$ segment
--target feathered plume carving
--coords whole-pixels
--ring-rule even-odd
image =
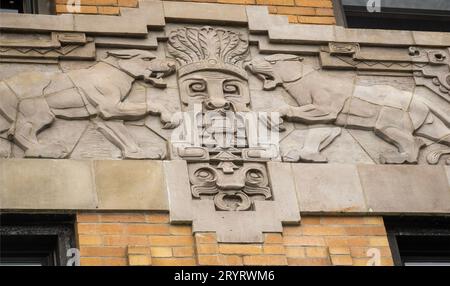
[[[200,28],[189,27],[181,28],[171,32],[169,36],[168,47],[169,53],[176,58],[181,66],[179,73],[184,74],[200,70],[226,70],[237,74],[242,77],[246,78],[247,74],[242,67],[242,62],[248,55],[248,41],[242,38],[239,33],[219,28],[213,28],[209,26],[205,26]]]

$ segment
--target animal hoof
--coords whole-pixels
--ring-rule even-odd
[[[383,164],[405,164],[403,163],[415,164],[417,163],[417,159],[412,159],[410,155],[406,153],[390,152],[380,155],[380,163]]]
[[[135,152],[131,152],[127,151],[123,152],[123,158],[126,159],[139,160],[148,159],[153,160],[164,159],[166,154],[162,149],[155,147],[150,147],[143,149],[139,149]]]
[[[299,156],[300,156],[300,160],[301,162],[316,163],[327,163],[328,161],[327,157],[319,153],[315,153],[300,151]]]
[[[300,159],[299,151],[297,150],[289,150],[282,156],[283,162],[298,162]]]

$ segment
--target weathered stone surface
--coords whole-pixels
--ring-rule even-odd
[[[168,194],[168,199],[170,211],[170,221],[174,223],[184,223],[191,222],[194,217],[194,210],[191,203],[192,197],[190,189],[190,185],[187,165],[186,161],[178,160],[171,161],[165,161],[164,166],[165,182]]]
[[[95,191],[93,168],[93,163],[89,161],[80,161],[72,160],[68,161],[58,160],[0,160],[0,209],[7,209],[58,210],[71,210],[94,209],[97,207],[97,199]]]
[[[298,196],[295,191],[295,174],[290,165],[285,163],[275,162],[268,162],[268,170],[276,205],[275,210],[268,212],[272,215],[276,215],[280,222],[287,224],[296,224],[300,222],[300,215],[299,208],[295,201]]]
[[[254,33],[263,33],[269,30],[271,26],[283,25],[287,25],[288,21],[287,17],[281,16],[275,16],[273,15],[269,16],[268,11],[266,7],[254,6],[246,6],[246,13],[249,19],[248,23],[250,31]]]
[[[373,29],[348,29],[338,26],[333,26],[335,33],[335,37],[334,41],[339,42],[356,42],[364,44],[378,43],[379,44],[388,44],[393,46],[398,45],[413,45],[414,43],[412,32],[408,31],[381,30]]]
[[[234,24],[238,23],[243,24],[247,22],[247,16],[245,10],[245,6],[241,5],[228,5],[224,4],[220,5],[220,10],[217,5],[208,3],[189,3],[183,2],[170,1],[166,2],[163,2],[164,8],[164,13],[167,20],[196,22],[205,23],[219,23],[224,24],[230,23]]]
[[[151,33],[147,38],[143,39],[139,38],[135,39],[127,39],[116,37],[96,37],[95,42],[96,46],[100,47],[117,48],[131,48],[138,49],[153,50],[157,48],[158,46],[156,37],[153,37]]]
[[[412,34],[416,45],[429,46],[450,46],[450,37],[449,33],[437,32],[427,32],[413,31]]]
[[[74,15],[70,14],[58,15],[59,16],[42,15],[26,14],[20,15],[9,13],[2,13],[0,24],[0,29],[3,30],[17,31],[18,30],[24,30],[36,32],[43,31],[74,31]]]
[[[167,197],[165,189],[163,165],[162,161],[94,161],[94,168],[96,189],[98,196],[98,208],[103,209],[119,210],[123,209],[130,210],[134,209],[137,210],[167,210],[168,206]]]
[[[371,212],[380,213],[446,213],[450,211],[450,189],[444,168],[441,166],[385,166],[382,168],[379,166],[359,165],[358,170],[361,182],[367,201],[367,207]]]
[[[327,164],[320,165],[316,164],[292,164],[293,173],[294,175],[298,200],[301,212],[330,212],[334,213],[363,212],[367,210],[362,189],[359,180],[358,172],[355,165]]]
[[[331,42],[336,41],[334,26],[325,25],[321,26],[315,25],[295,25],[289,24],[287,25],[271,26],[268,31],[269,36],[270,40],[280,43],[294,43],[298,44],[305,43],[320,43]]]

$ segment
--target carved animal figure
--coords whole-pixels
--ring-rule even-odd
[[[285,119],[310,124],[322,124],[327,123],[348,128],[371,130],[378,136],[397,147],[398,152],[380,155],[380,162],[393,164],[410,163],[417,163],[420,149],[425,143],[422,137],[450,146],[450,116],[428,101],[388,85],[377,85],[366,87],[366,92],[362,86],[359,93],[355,92],[354,77],[335,77],[318,70],[302,75],[302,59],[294,55],[276,54],[262,58],[256,58],[246,63],[245,67],[263,81],[263,90],[272,90],[279,86],[286,90],[288,94],[294,98],[298,106],[283,105],[278,110]],[[315,140],[320,144],[325,140]],[[315,150],[321,150],[318,146]]]
[[[41,144],[37,138],[38,133],[51,125],[55,118],[75,120],[83,120],[95,117],[97,126],[107,139],[121,149],[124,158],[142,159],[147,158],[162,158],[162,150],[143,151],[131,137],[122,120],[133,120],[142,118],[149,114],[159,115],[166,128],[175,128],[179,123],[176,119],[172,120],[172,115],[164,106],[151,102],[128,102],[127,98],[135,81],[141,80],[160,88],[166,87],[162,78],[172,74],[175,70],[174,63],[164,60],[156,59],[155,55],[147,51],[135,50],[119,50],[121,51],[108,52],[108,56],[89,68],[64,72],[32,72],[22,73],[0,82],[0,131],[24,150],[26,157],[64,158],[68,156],[70,151],[64,146],[58,143],[48,144]]]

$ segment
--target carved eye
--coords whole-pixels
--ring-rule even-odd
[[[436,60],[441,61],[443,61],[446,57],[446,56],[440,53],[437,53],[434,55]]]
[[[210,168],[200,168],[194,172],[194,176],[200,181],[204,183],[208,183],[215,182],[216,180],[216,174],[214,170]]]
[[[246,176],[246,184],[257,186],[260,186],[264,184],[266,180],[264,175],[262,171],[258,169],[251,169],[247,171]]]
[[[223,90],[226,95],[239,95],[240,93],[239,86],[238,84],[229,82],[225,82],[223,86]]]
[[[206,90],[206,83],[202,82],[194,82],[189,85],[189,90],[193,92],[205,92]]]

